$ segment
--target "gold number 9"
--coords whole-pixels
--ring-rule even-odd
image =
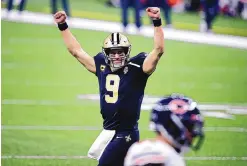
[[[119,88],[120,78],[118,75],[110,74],[108,76],[107,74],[106,81],[106,87],[107,91],[108,91],[112,92],[112,96],[108,95],[105,95],[105,99],[107,103],[116,103],[118,99],[118,92]]]

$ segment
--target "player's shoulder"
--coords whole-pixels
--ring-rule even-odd
[[[149,140],[144,140],[142,141],[136,142],[133,144],[132,145],[129,150],[129,152],[134,153],[143,152],[143,149],[147,149],[147,147],[151,147],[152,145],[151,141]]]
[[[155,156],[156,159],[160,159],[160,163],[164,163],[168,166],[185,166],[183,158],[176,152],[174,148],[167,144],[158,140],[145,140],[143,141],[134,143],[131,147],[128,152],[128,162],[134,163],[140,159],[142,158],[146,158],[146,161],[144,162],[153,163],[158,161],[155,161],[151,158],[149,158],[150,155]]]
[[[176,152],[174,148],[167,144],[158,140],[146,140],[141,142],[140,141],[139,146],[143,147],[143,149],[146,149],[147,147],[153,151],[159,152],[161,153],[165,153],[163,152],[168,151],[170,154],[170,151],[175,152]]]
[[[144,141],[140,141],[133,144],[135,147],[136,148],[147,146],[151,146],[152,144],[152,140],[142,140]]]
[[[165,154],[178,154],[174,148],[168,144],[157,140],[145,140],[143,141],[137,142],[132,145],[131,149],[135,151],[145,152],[145,150],[159,152]]]
[[[145,140],[143,141],[137,142],[133,144],[132,145],[129,149],[127,155],[127,161],[130,163],[134,163],[140,159],[138,158],[144,158],[142,157],[149,156],[151,154],[159,155],[160,150],[159,148],[155,148],[155,145],[153,141],[149,140]]]
[[[170,166],[185,166],[185,163],[183,157],[170,145],[166,143],[158,141],[156,141],[156,143],[155,147],[160,149],[160,153],[162,153],[165,157],[165,165]]]
[[[155,140],[145,140],[137,142],[132,145],[130,150],[133,151],[137,152],[136,153],[140,152],[143,153],[153,151],[160,151],[163,149],[160,147],[165,147],[161,144],[163,143],[158,142]]]
[[[129,64],[133,64],[142,65],[142,64],[144,60],[148,54],[144,52],[142,52],[134,56],[129,59]]]
[[[105,59],[105,55],[101,52],[98,53],[98,54],[94,56],[94,58],[96,66],[106,65],[105,62],[106,64]]]
[[[132,57],[131,57],[129,61],[132,62],[133,62],[137,61],[141,59],[145,59],[148,54],[144,52],[140,52],[140,53]]]
[[[104,55],[103,52],[100,52],[98,53],[93,57],[99,59],[104,59]]]

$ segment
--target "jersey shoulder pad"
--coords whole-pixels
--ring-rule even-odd
[[[94,74],[98,75],[99,72],[105,69],[106,65],[104,54],[101,52],[99,52],[95,57],[94,55],[94,59],[96,68],[96,73]]]
[[[142,52],[137,55],[131,58],[130,57],[129,64],[135,64],[141,66],[142,66],[143,63],[147,55],[147,53],[143,52]]]
[[[102,52],[99,52],[98,54],[94,56],[95,61],[100,61],[105,60],[104,55]]]
[[[160,145],[159,148],[156,144],[156,141],[149,140],[145,140],[143,141],[137,142],[133,144],[129,150],[130,153],[128,153],[134,156],[139,154],[143,154],[145,157],[145,154],[151,153],[156,150],[156,151],[160,151]]]

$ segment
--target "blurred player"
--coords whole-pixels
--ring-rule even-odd
[[[120,0],[121,12],[122,22],[123,28],[124,26],[124,31],[127,31],[127,25],[129,24],[128,17],[128,12],[129,8],[131,8],[132,7],[134,11],[135,15],[135,24],[138,29],[139,32],[142,25],[140,13],[142,8],[141,1],[139,0]]]
[[[70,7],[69,2],[68,0],[52,0],[50,1],[51,5],[52,14],[55,14],[58,10],[58,6],[57,8],[59,1],[63,4],[62,5],[63,9],[66,13],[67,16],[71,17]]]
[[[175,5],[173,4],[177,2],[173,2],[176,0],[147,0],[148,5],[158,7],[163,10],[164,17],[165,19],[167,29],[168,28],[172,28],[171,13],[172,5]]]
[[[104,165],[111,166],[122,166],[128,149],[133,143],[139,140],[138,122],[140,114],[140,109],[143,98],[145,86],[148,78],[155,69],[164,49],[164,35],[161,25],[160,12],[160,8],[147,8],[146,11],[149,17],[153,18],[154,28],[154,48],[149,54],[141,53],[129,59],[130,53],[131,45],[127,37],[119,33],[112,33],[104,40],[102,52],[93,57],[89,56],[82,48],[70,31],[66,22],[66,16],[65,12],[59,12],[54,15],[55,20],[60,30],[66,45],[70,53],[89,71],[95,74],[98,78],[100,94],[100,99],[101,113],[104,121],[103,124],[103,130],[93,144],[88,152],[88,156],[98,160],[100,166]]]
[[[134,143],[130,148],[125,159],[125,166],[185,166],[185,163],[182,157],[181,153],[185,152],[190,148],[197,150],[199,149],[202,143],[204,137],[203,128],[204,123],[202,118],[200,112],[196,106],[196,103],[191,99],[187,97],[180,95],[172,95],[167,97],[160,100],[154,107],[151,114],[151,120],[150,127],[157,133],[157,137],[153,140],[145,140],[141,142]],[[197,137],[199,139],[196,141]]]
[[[18,0],[12,1],[14,0],[8,0],[7,3],[7,9],[9,13],[13,8],[13,3],[17,5],[18,7],[19,12],[22,12],[24,9],[26,4],[26,0]]]
[[[200,26],[200,31],[203,32],[207,32],[211,33],[212,31],[212,26],[213,22],[218,14],[219,10],[219,0],[200,0],[201,2],[202,7],[203,9],[203,13],[204,11]]]

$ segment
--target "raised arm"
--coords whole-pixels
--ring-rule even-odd
[[[83,65],[84,65],[87,70],[93,73],[97,72],[96,71],[95,63],[93,58],[90,56],[82,49],[80,44],[79,43],[70,31],[67,25],[66,20],[66,13],[63,11],[58,11],[54,16],[55,21],[58,25],[58,26],[61,31],[62,36],[66,46],[69,52]]]
[[[143,63],[143,71],[148,74],[151,74],[155,69],[158,62],[164,51],[164,35],[163,30],[161,24],[160,13],[160,9],[156,7],[150,7],[146,9],[146,11],[149,17],[153,19],[154,25],[154,47],[153,49],[148,55],[145,59]]]

